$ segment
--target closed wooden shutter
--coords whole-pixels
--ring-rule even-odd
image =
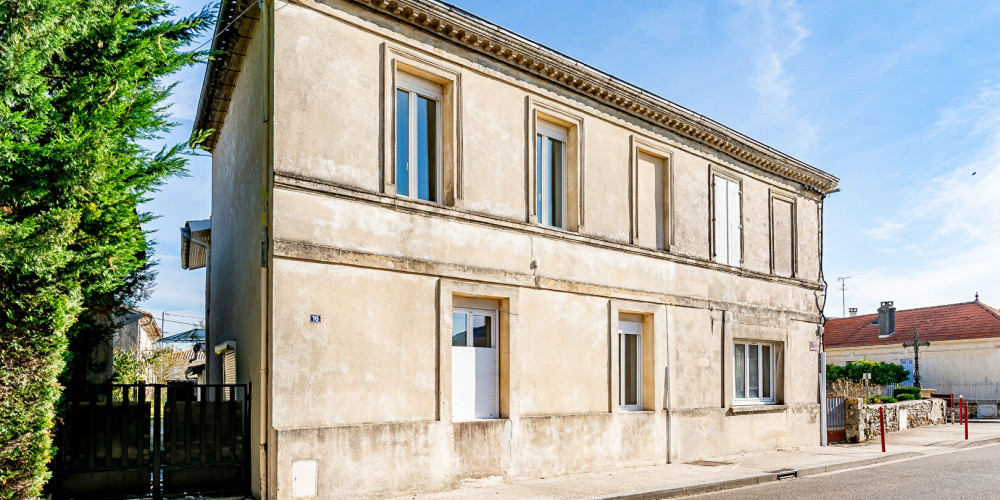
[[[714,252],[715,260],[720,263],[728,264],[729,241],[728,236],[729,232],[728,227],[729,225],[727,207],[728,199],[727,186],[728,182],[724,179],[720,177],[714,177],[713,183],[714,219]]]
[[[772,260],[773,273],[780,276],[792,276],[794,271],[793,256],[793,227],[792,206],[791,202],[773,198],[772,203]]]
[[[651,248],[662,249],[666,248],[664,216],[665,209],[664,200],[664,176],[665,172],[664,160],[641,151],[638,154],[637,190],[638,212],[636,216],[637,221],[638,243],[643,246]]]
[[[727,181],[727,199],[728,225],[729,233],[728,237],[729,255],[728,265],[737,266],[741,264],[741,222],[740,187],[738,183]]]

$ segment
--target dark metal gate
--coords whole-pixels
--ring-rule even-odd
[[[121,384],[107,385],[84,398],[68,397],[66,409],[56,435],[57,454],[53,467],[52,493],[58,498],[116,498],[208,493],[247,493],[249,481],[249,386],[245,384]]]
[[[845,414],[845,397],[841,396],[826,396],[827,408],[827,417],[826,421],[827,425],[827,442],[830,443],[842,442],[846,441]]]

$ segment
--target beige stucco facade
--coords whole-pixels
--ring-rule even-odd
[[[820,267],[822,198],[837,185],[834,177],[771,151],[717,124],[669,125],[666,113],[645,105],[570,89],[571,77],[554,78],[500,46],[492,57],[479,50],[490,43],[466,44],[438,16],[450,16],[423,3],[329,1],[267,3],[257,22],[238,26],[248,38],[222,124],[213,140],[213,205],[209,345],[236,339],[239,381],[253,383],[252,492],[272,498],[350,498],[446,489],[465,481],[499,477],[510,480],[695,459],[712,455],[819,443],[818,354],[823,287]],[[397,195],[394,166],[393,93],[400,70],[439,83],[442,88],[442,202],[432,203]],[[498,319],[498,418],[453,422],[452,310],[473,299],[494,301]],[[568,222],[565,230],[538,224],[533,201],[535,127],[540,119],[564,126],[568,133]],[[774,404],[734,405],[734,340],[774,346]],[[712,188],[715,174],[739,185],[741,262],[728,266],[713,261]],[[642,318],[641,409],[620,409],[619,315],[624,312]],[[650,236],[641,194],[646,156],[656,157],[665,167],[663,249]],[[787,254],[775,250],[775,241],[792,245]]]

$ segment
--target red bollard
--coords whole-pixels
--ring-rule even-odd
[[[880,406],[879,410],[880,424],[880,432],[881,440],[882,452],[886,452],[885,437],[885,424],[884,407]]]
[[[959,412],[959,425],[962,425],[964,421],[964,400],[962,396],[960,394],[958,410]]]
[[[969,440],[968,425],[969,416],[968,413],[968,403],[965,403],[965,409],[964,414],[965,414],[964,418],[965,418],[964,422],[965,430],[965,440]]]

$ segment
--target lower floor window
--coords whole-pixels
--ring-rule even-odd
[[[497,311],[477,309],[455,308],[452,315],[452,407],[454,420],[465,420],[499,417]]]
[[[774,403],[774,345],[770,343],[752,342],[736,342],[733,349],[734,357],[734,403]]]
[[[627,410],[640,410],[642,406],[642,393],[641,389],[642,371],[642,324],[641,317],[623,314],[619,321],[620,392],[620,408]]]

